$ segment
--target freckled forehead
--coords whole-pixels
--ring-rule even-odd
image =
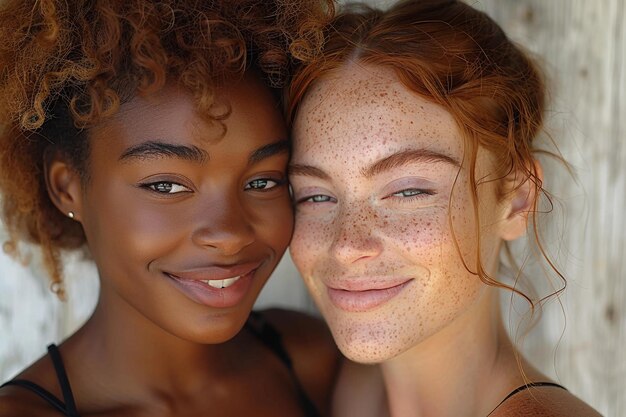
[[[317,82],[307,95],[299,110],[294,127],[294,159],[299,163],[307,163],[308,159],[330,150],[346,159],[354,155],[355,146],[361,150],[361,159],[371,160],[392,152],[415,146],[458,156],[462,155],[462,141],[455,121],[446,110],[408,90],[399,80],[392,69],[353,63],[345,66],[332,76]]]

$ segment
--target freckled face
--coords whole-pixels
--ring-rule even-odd
[[[453,118],[447,111],[407,90],[390,70],[378,67],[354,65],[340,71],[332,78],[320,80],[308,94],[299,110],[294,127],[294,148],[289,175],[296,203],[296,225],[290,249],[293,259],[319,308],[327,321],[340,348],[347,357],[360,362],[380,362],[391,358],[420,343],[461,317],[480,298],[484,286],[479,278],[467,271],[455,243],[454,234],[463,258],[471,270],[476,271],[477,248],[474,213],[471,202],[467,168],[463,168],[463,142]],[[494,272],[500,242],[497,224],[505,212],[495,197],[495,186],[490,183],[479,188],[482,258],[489,271]],[[486,154],[479,151],[477,179],[491,163]]]
[[[184,339],[204,343],[217,343],[228,339],[237,333],[245,321],[259,292],[285,250],[292,232],[292,209],[286,184],[286,166],[288,157],[284,122],[271,93],[257,80],[251,76],[236,85],[217,92],[219,101],[230,105],[232,112],[225,121],[227,131],[223,138],[217,140],[220,130],[197,115],[193,97],[173,86],[146,98],[137,97],[123,106],[114,119],[92,129],[90,133],[91,147],[90,178],[85,188],[79,219],[83,224],[89,246],[101,275],[101,303],[119,312],[126,324],[148,327],[155,326]]]

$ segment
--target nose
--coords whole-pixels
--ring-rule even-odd
[[[332,255],[340,262],[344,264],[351,264],[376,258],[383,251],[383,245],[380,239],[374,235],[376,219],[376,214],[368,210],[353,211],[344,209],[343,211],[335,221],[336,232],[331,247]]]
[[[234,255],[253,243],[255,239],[255,233],[243,206],[235,199],[229,200],[221,199],[223,200],[209,202],[203,206],[202,210],[199,209],[197,226],[192,233],[192,240],[194,244],[214,250],[225,256]]]

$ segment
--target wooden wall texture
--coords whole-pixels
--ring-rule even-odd
[[[558,144],[563,155],[576,168],[577,182],[555,163],[546,161],[546,185],[557,197],[557,210],[551,223],[545,227],[546,241],[568,281],[567,291],[560,298],[547,303],[543,316],[527,337],[516,337],[519,315],[509,308],[509,298],[503,295],[504,312],[511,325],[512,333],[532,362],[557,379],[607,417],[626,417],[626,235],[626,0],[470,0],[473,5],[486,11],[497,20],[512,38],[524,45],[540,59],[549,79],[551,96],[547,130]],[[97,296],[97,281],[92,266],[71,255],[68,269],[69,303],[59,303],[48,291],[34,251],[31,266],[24,266],[0,253],[0,380],[7,379],[44,352],[46,343],[60,341],[89,315]],[[295,271],[287,258],[262,295],[258,305],[280,305],[312,311],[313,307],[306,296]],[[542,292],[549,291],[539,270],[531,268],[528,274]],[[392,2],[370,0],[370,4],[386,5]],[[0,239],[5,238],[0,227]]]
[[[559,303],[551,303],[546,309],[546,313],[525,343],[525,350],[537,365],[557,377],[575,393],[590,403],[606,416],[626,416],[626,80],[626,1],[622,0],[471,0],[471,4],[483,9],[496,19],[511,37],[535,53],[543,62],[552,93],[547,129],[576,170],[578,185],[562,170],[554,170],[547,166],[546,184],[565,205],[565,215],[549,238],[568,280],[568,288],[561,299],[565,312],[565,321]]]

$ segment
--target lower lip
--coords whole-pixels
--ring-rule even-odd
[[[225,288],[215,288],[203,282],[195,280],[187,280],[176,278],[167,274],[168,279],[174,284],[176,288],[189,298],[197,303],[210,307],[217,308],[225,308],[232,307],[240,303],[245,297],[249,291],[252,285],[255,269],[247,274],[241,277],[233,284]]]
[[[338,308],[350,312],[363,312],[374,309],[392,299],[405,289],[411,282],[410,280],[393,287],[382,289],[376,289],[360,291],[351,291],[339,289],[328,288],[328,293],[330,301]]]

